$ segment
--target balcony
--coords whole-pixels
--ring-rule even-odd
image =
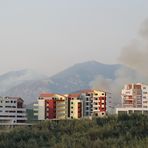
[[[34,116],[38,116],[38,113],[33,113]]]
[[[64,112],[65,114],[65,109],[58,109],[57,108],[56,113],[59,113]]]
[[[56,107],[63,107],[67,104],[63,103],[58,103],[57,102]]]

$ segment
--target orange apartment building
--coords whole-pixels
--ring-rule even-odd
[[[38,99],[38,103],[34,104],[34,115],[38,117],[38,120],[44,120],[48,119],[51,120],[70,119],[78,119],[90,117],[101,117],[106,115],[106,110],[107,112],[106,105],[106,101],[107,99],[106,92],[98,90],[83,90],[77,93],[62,95],[58,94],[46,93],[41,94]]]

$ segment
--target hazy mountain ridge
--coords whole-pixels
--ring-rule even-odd
[[[116,65],[110,65],[104,64],[94,61],[89,61],[91,62],[87,62],[76,64],[73,66],[51,77],[43,77],[38,79],[30,80],[26,80],[22,83],[14,86],[8,89],[4,92],[1,94],[4,95],[19,96],[23,97],[25,101],[27,104],[32,102],[36,100],[38,96],[41,92],[48,92],[63,93],[67,93],[76,91],[81,89],[85,89],[90,87],[90,83],[99,75],[101,75],[105,78],[114,79],[115,77],[116,71],[122,67],[122,65],[114,64]]]
[[[35,71],[31,70],[24,69],[22,70],[16,71],[12,71],[2,75],[0,75],[0,93],[1,95],[10,89],[14,89],[13,88],[18,86],[19,85],[24,84],[22,83],[27,83],[31,81],[36,81],[41,80],[46,78],[48,77],[42,74],[40,74]]]

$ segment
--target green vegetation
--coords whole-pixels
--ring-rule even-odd
[[[138,115],[127,116],[126,114],[121,116],[117,117],[112,116],[104,118],[98,118],[91,120],[81,120],[47,121],[39,123],[31,127],[16,128],[8,132],[4,133],[0,133],[0,147],[5,148],[33,148],[31,147],[38,148],[38,147],[43,148],[49,147],[56,148],[148,148],[148,116]]]

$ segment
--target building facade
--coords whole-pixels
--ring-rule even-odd
[[[26,108],[25,108],[23,99],[18,97],[0,97],[0,123],[3,124],[21,124],[25,123],[27,119],[26,114]]]
[[[90,117],[88,116],[94,117],[98,117],[105,116],[106,114],[107,109],[106,106],[107,97],[106,92],[98,90],[82,90],[81,93],[81,98],[83,101],[83,116],[86,117]]]
[[[148,85],[140,84],[142,83],[139,83],[135,84],[131,84],[125,85],[123,89],[122,90],[121,96],[122,98],[122,107],[127,107],[142,108],[148,108]]]
[[[71,119],[79,119],[83,118],[83,102],[84,101],[80,100],[80,94],[69,94],[67,100],[68,98],[68,118]]]
[[[38,101],[35,105],[34,103],[34,115],[38,116],[38,120],[47,120],[45,119],[51,120],[70,119],[77,119],[93,117],[101,117],[106,115],[106,110],[107,112],[106,105],[106,101],[107,99],[106,92],[98,90],[83,90],[77,93],[63,95],[48,93],[44,93],[39,96]]]
[[[34,115],[37,116],[38,116],[38,120],[45,120],[47,119],[52,120],[56,119],[54,120],[66,119],[67,117],[67,101],[66,97],[58,94],[44,93],[40,95],[38,99],[38,102],[34,104]]]
[[[140,83],[133,83],[131,84],[126,84],[122,90],[121,95],[122,100],[121,98],[122,107],[118,108],[116,108],[116,114],[123,113],[130,114],[135,113],[148,114],[147,111],[148,113],[148,85],[147,85]]]

